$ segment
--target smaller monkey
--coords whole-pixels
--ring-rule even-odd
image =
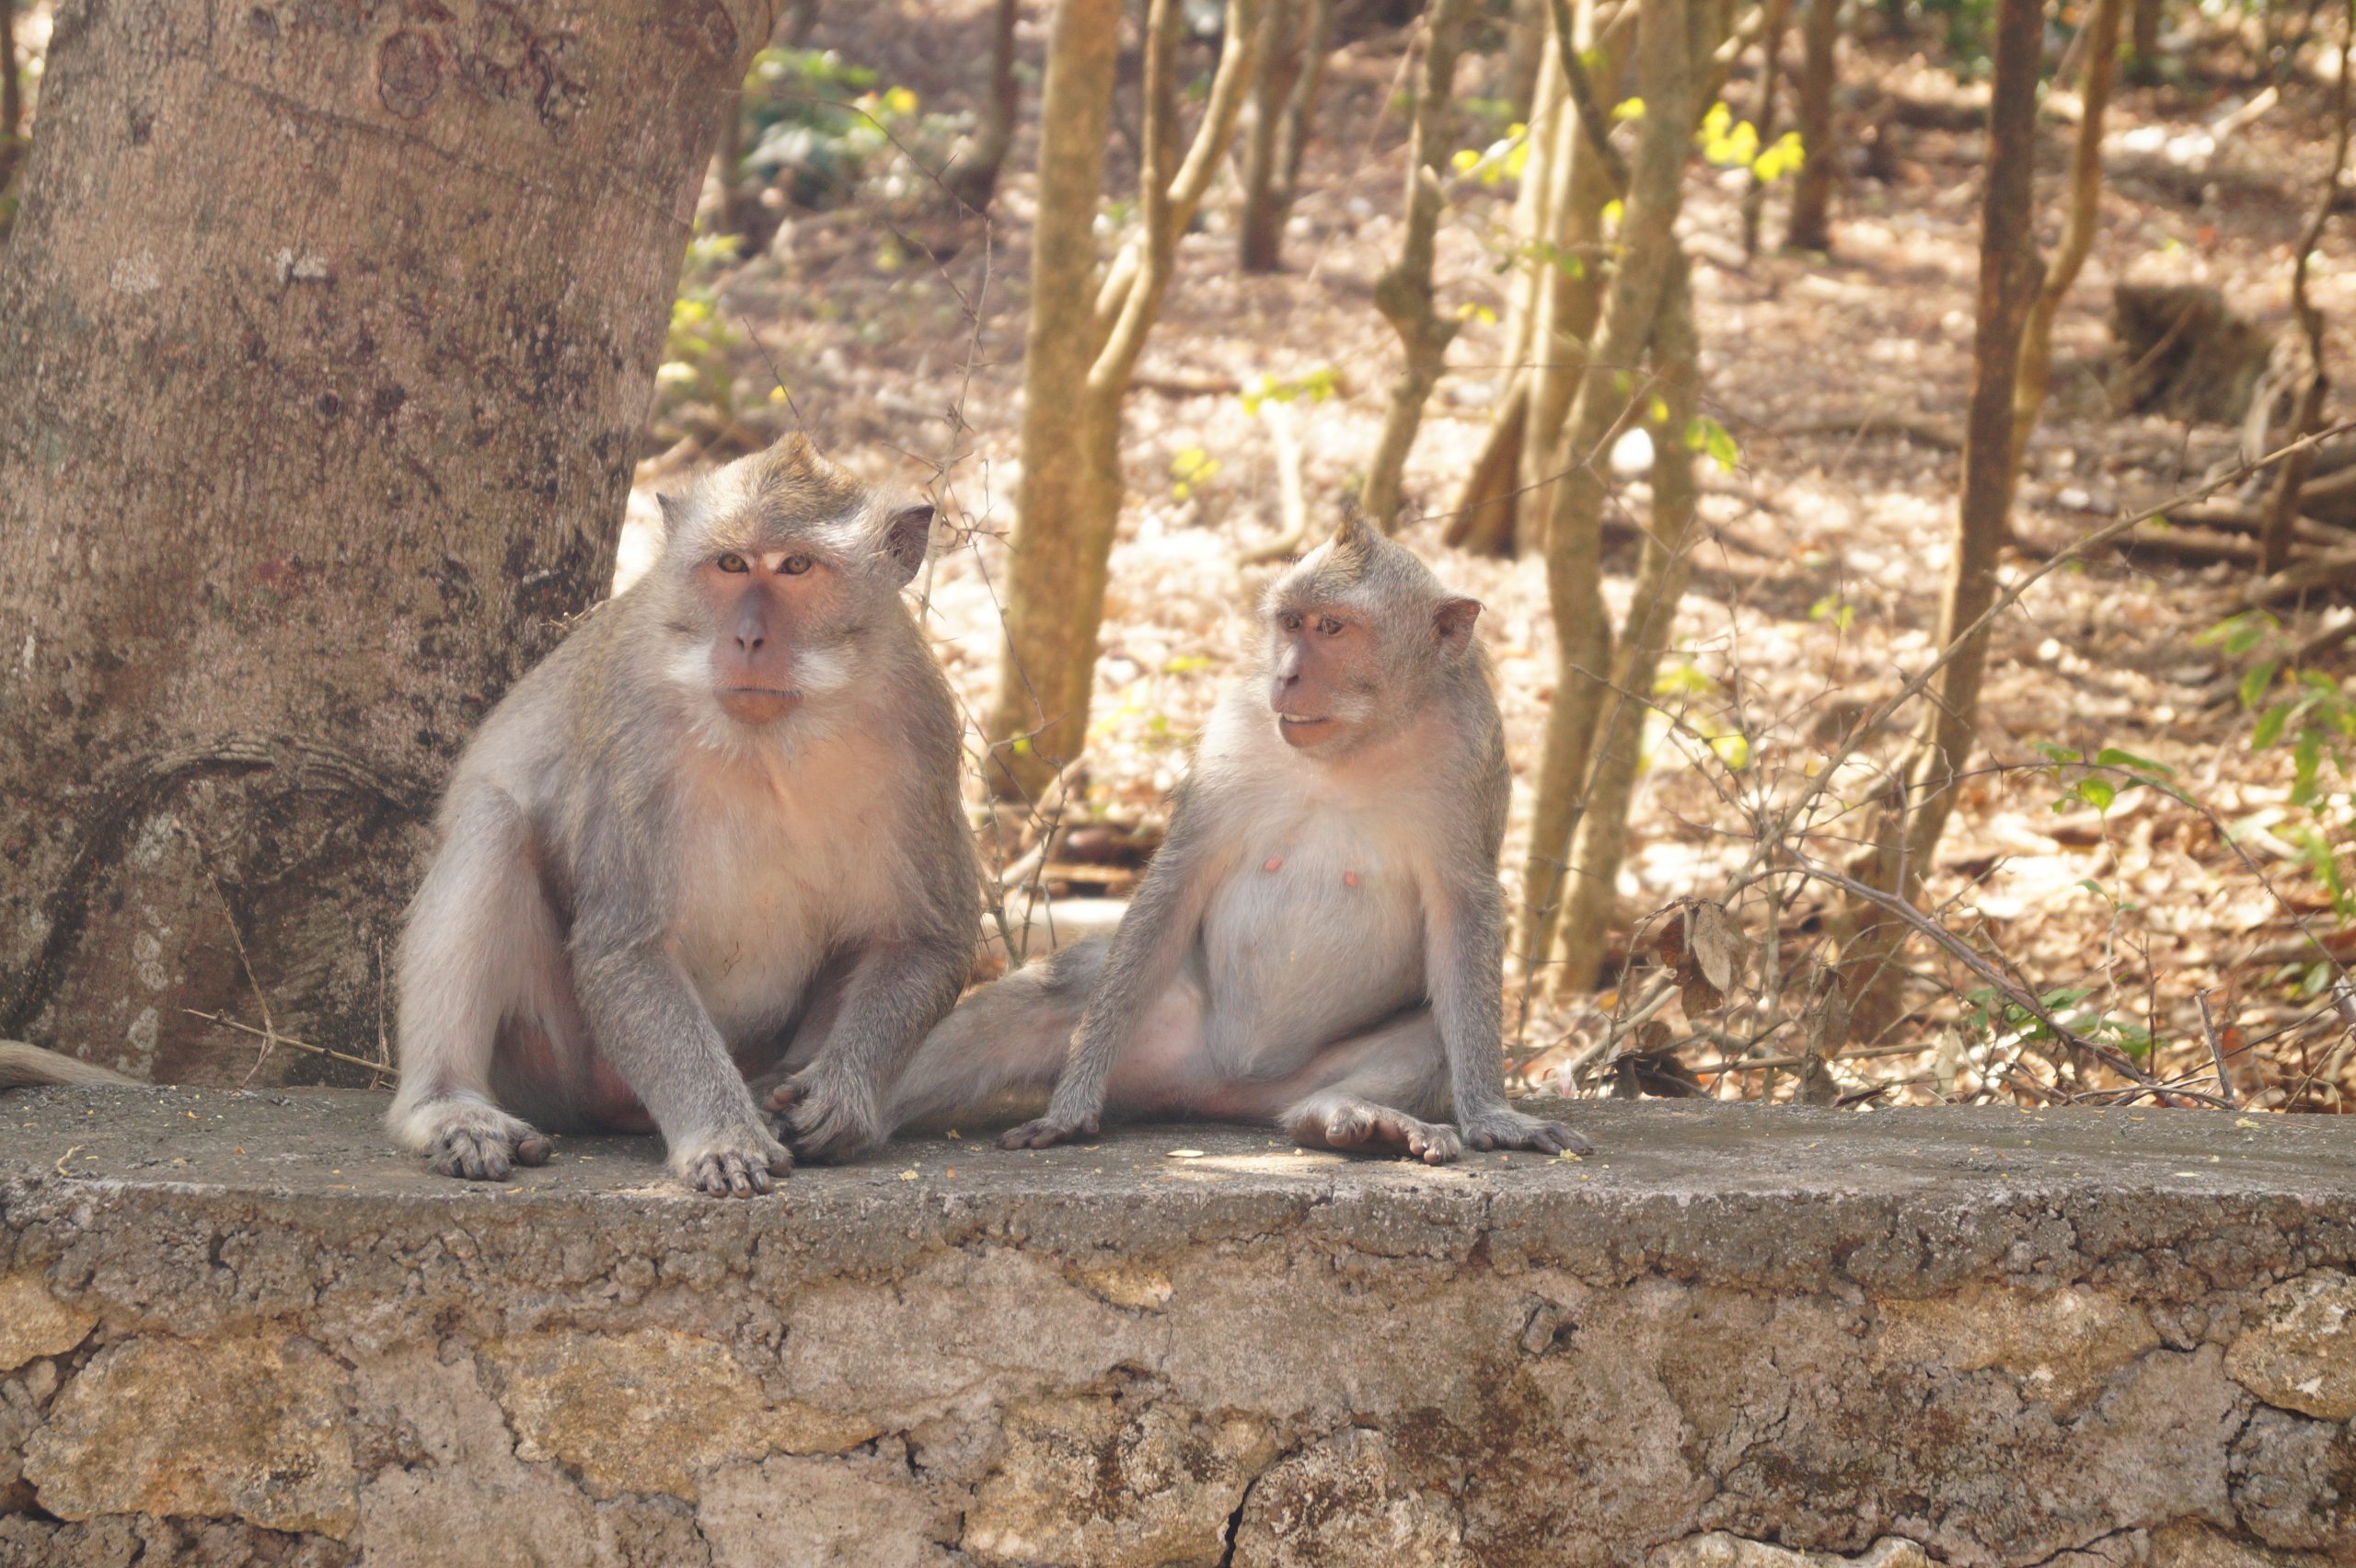
[[[98,1065],[17,1041],[0,1040],[0,1091],[25,1087],[79,1087],[135,1084],[139,1081]]]
[[[1047,1113],[1004,1135],[1007,1147],[1039,1147],[1097,1132],[1103,1115],[1272,1119],[1304,1146],[1393,1153],[1443,1164],[1472,1147],[1585,1152],[1588,1144],[1570,1128],[1512,1110],[1504,1093],[1501,1029],[1505,907],[1497,872],[1510,787],[1498,711],[1474,628],[1480,604],[1448,592],[1415,556],[1353,516],[1268,590],[1262,661],[1223,693],[1172,808],[1169,834],[1113,937],[1075,945],[974,994],[931,1032],[892,1103],[893,1124],[976,1107],[1005,1089],[1055,1085]]]
[[[666,540],[647,576],[596,611],[497,705],[456,766],[441,812],[443,844],[410,908],[398,955],[399,1090],[387,1119],[397,1138],[450,1176],[493,1180],[549,1157],[549,1130],[661,1131],[676,1174],[709,1194],[766,1193],[792,1162],[747,1078],[771,1082],[797,1153],[848,1157],[881,1139],[885,1097],[929,1028],[949,1009],[969,972],[978,928],[978,871],[959,795],[960,730],[952,695],[900,594],[926,557],[932,507],[878,496],[795,436],[703,476],[681,498],[664,498]]]

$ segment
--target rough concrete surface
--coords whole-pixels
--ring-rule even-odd
[[[1259,1131],[1196,1125],[1126,1128],[1087,1147],[1006,1155],[981,1134],[905,1141],[851,1168],[798,1171],[768,1200],[707,1200],[672,1186],[651,1140],[561,1139],[553,1163],[496,1188],[437,1179],[385,1146],[369,1094],[101,1089],[0,1099],[0,1563],[825,1564],[1602,1564],[1670,1568],[2314,1568],[2356,1558],[2356,1125],[2192,1112],[1825,1112],[1725,1105],[1567,1106],[1600,1150],[1584,1162],[1482,1155],[1450,1169],[1299,1152]]]

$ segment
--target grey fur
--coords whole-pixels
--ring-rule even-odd
[[[99,1066],[17,1041],[0,1040],[0,1091],[21,1087],[77,1087],[134,1084],[137,1080]]]
[[[1500,1032],[1505,905],[1497,876],[1510,780],[1487,663],[1472,632],[1478,605],[1449,594],[1413,554],[1353,519],[1274,584],[1265,602],[1268,636],[1259,666],[1225,691],[1172,809],[1170,833],[1105,952],[1077,950],[977,992],[932,1032],[904,1081],[890,1119],[938,1114],[1013,1085],[1056,1083],[1046,1115],[1006,1135],[1010,1147],[1039,1147],[1096,1131],[1104,1113],[1272,1118],[1306,1144],[1395,1149],[1438,1164],[1472,1147],[1583,1150],[1576,1134],[1511,1110],[1505,1098]],[[1320,689],[1322,740],[1288,745],[1276,715],[1301,705],[1288,627],[1334,622],[1340,669]],[[1091,978],[1083,1010],[1072,982]]]
[[[398,1139],[448,1174],[494,1179],[548,1156],[543,1131],[631,1124],[638,1105],[667,1139],[674,1171],[708,1193],[764,1191],[791,1163],[746,1078],[770,1085],[798,1153],[848,1157],[881,1138],[883,1101],[927,1030],[948,1010],[971,967],[979,881],[958,791],[959,729],[952,696],[899,594],[918,563],[928,509],[889,506],[794,437],[702,477],[684,497],[665,500],[666,543],[646,578],[595,613],[496,707],[454,770],[440,815],[445,843],[410,911],[398,957],[400,1089],[387,1121]],[[786,628],[800,706],[761,728],[738,723],[717,705],[702,661],[723,631],[693,582],[721,552],[812,554],[829,574],[823,611]]]

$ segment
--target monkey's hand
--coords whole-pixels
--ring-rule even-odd
[[[772,1089],[766,1100],[767,1108],[780,1115],[793,1149],[803,1159],[837,1159],[854,1157],[883,1140],[882,1122],[872,1093],[852,1075],[828,1071],[824,1064],[814,1064]]]
[[[745,1197],[773,1191],[773,1179],[791,1170],[793,1158],[783,1145],[756,1124],[715,1132],[676,1147],[670,1159],[674,1172],[694,1189],[716,1196]]]
[[[1041,1148],[1069,1141],[1076,1136],[1093,1136],[1099,1130],[1099,1120],[1093,1116],[1075,1119],[1051,1114],[1026,1123],[1001,1135],[1000,1147],[1007,1149]]]
[[[1461,1119],[1459,1124],[1466,1142],[1477,1150],[1528,1149],[1553,1155],[1565,1154],[1584,1155],[1592,1151],[1588,1140],[1563,1124],[1532,1117],[1501,1105]]]

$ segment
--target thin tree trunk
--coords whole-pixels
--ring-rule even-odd
[[[1003,801],[1033,800],[1084,747],[1107,563],[1120,509],[1119,423],[1125,395],[1172,278],[1177,247],[1225,154],[1253,63],[1258,6],[1251,0],[1230,0],[1222,52],[1194,139],[1179,159],[1175,60],[1180,0],[1152,0],[1147,24],[1139,224],[1097,282],[1092,236],[1114,81],[1118,0],[1059,0],[1052,28],[1043,107],[1031,318],[1026,340],[1019,512],[1005,592],[1005,642],[987,730],[992,747],[991,790]]]
[[[1999,0],[1981,235],[1973,376],[1967,422],[1962,493],[1937,645],[1942,651],[1956,644],[1958,630],[1977,621],[1994,599],[1997,552],[2006,534],[2014,478],[2011,446],[2015,387],[2025,321],[2040,287],[2042,269],[2031,236],[2036,101],[2043,17],[2040,0]],[[1961,644],[1924,693],[1926,717],[1896,784],[1900,796],[1881,812],[1869,881],[1875,888],[1914,903],[1957,796],[1957,780],[1974,745],[1988,636],[1984,628]],[[1854,1039],[1871,1040],[1886,1031],[1898,1018],[1903,975],[1895,961],[1906,928],[1869,905],[1848,913],[1855,935],[1842,955]]]
[[[1392,389],[1361,500],[1366,514],[1387,533],[1398,526],[1403,470],[1428,398],[1444,367],[1447,351],[1461,323],[1441,318],[1435,308],[1433,274],[1437,227],[1444,203],[1440,175],[1449,155],[1449,111],[1465,16],[1472,0],[1433,0],[1427,14],[1426,52],[1409,145],[1405,230],[1398,259],[1376,281],[1375,305],[1401,339],[1404,364]]]
[[[712,110],[769,29],[767,5],[583,8],[525,0],[490,34],[436,9],[236,9],[160,0],[85,8],[55,37],[14,237],[0,262],[0,375],[14,413],[0,428],[0,637],[10,674],[0,724],[0,1031],[156,1078],[237,1081],[252,1056],[242,1038],[188,1014],[219,1012],[368,1058],[387,1028],[383,961],[424,854],[442,772],[486,709],[609,584],[618,525],[713,129]]]
[[[1789,0],[1770,0],[1763,26],[1759,101],[1756,122],[1759,144],[1762,149],[1772,145],[1779,133],[1778,117],[1781,107],[1782,50],[1788,25]],[[1741,203],[1742,246],[1746,257],[1755,257],[1760,247],[1761,221],[1769,185],[1753,171],[1750,177]],[[1903,17],[1903,5],[1893,7],[1892,16]]]
[[[2014,394],[2011,459],[2017,478],[2028,441],[2049,394],[2052,327],[2061,302],[2075,282],[2090,252],[2097,222],[2102,178],[2101,142],[2118,56],[2123,0],[2097,0],[2084,39],[2087,53],[2082,82],[2082,113],[2073,146],[2065,223],[2059,248],[2027,317],[2021,345],[2019,369]]]
[[[1085,725],[1066,722],[1077,710],[1062,674],[1072,658],[1066,620],[1080,594],[1082,564],[1076,548],[1078,522],[1091,512],[1085,382],[1099,344],[1094,326],[1094,289],[1098,260],[1093,236],[1117,59],[1121,0],[1055,0],[1043,86],[1029,317],[1025,340],[1017,512],[1006,607],[1006,633],[990,728],[993,790],[1003,800],[1034,795],[1080,751]],[[1085,635],[1091,650],[1097,627],[1090,621]]]
[[[1266,0],[1243,131],[1239,255],[1244,271],[1273,272],[1280,267],[1283,230],[1297,192],[1299,172],[1317,97],[1322,82],[1331,26],[1331,0]]]
[[[2340,175],[2347,162],[2350,133],[2350,50],[2356,50],[2356,0],[2349,0],[2334,96],[2335,151],[2308,224],[2298,243],[2293,270],[2292,305],[2304,344],[2305,364],[2285,442],[2293,444],[2321,426],[2329,383],[2326,359],[2325,324],[2309,290],[2311,261],[2338,199]],[[2303,490],[2315,464],[2315,448],[2301,448],[2283,460],[2269,498],[2261,541],[2260,576],[2270,576],[2288,564]]]
[[[1784,241],[1787,248],[1815,251],[1830,250],[1829,206],[1839,167],[1834,112],[1841,0],[1808,0],[1803,22],[1804,53],[1799,109],[1804,159],[1796,179]]]
[[[2129,68],[2131,80],[2147,84],[2157,80],[2160,54],[2160,32],[2164,16],[2164,0],[2133,0],[2131,30],[2131,38]]]
[[[1446,542],[1480,553],[1510,554],[1526,544],[1533,548],[1550,501],[1542,487],[1552,472],[1550,462],[1600,310],[1609,272],[1602,243],[1602,208],[1620,190],[1596,149],[1597,134],[1580,121],[1562,69],[1558,9],[1550,9],[1537,114],[1529,126],[1530,156],[1524,167],[1514,231],[1520,238],[1517,293],[1508,322],[1508,363],[1517,367],[1501,398],[1487,440],[1460,491]],[[1635,8],[1623,6],[1598,39],[1589,0],[1575,27],[1573,47],[1598,56],[1588,74],[1597,97],[1607,104],[1617,93],[1634,31]]]
[[[962,205],[977,213],[988,211],[1005,159],[1011,145],[1020,107],[1020,89],[1015,71],[1017,24],[1021,8],[1020,0],[996,0],[993,13],[992,41],[988,88],[980,124],[943,179],[950,192]]]
[[[23,79],[15,30],[16,0],[0,0],[0,192],[6,191],[18,162],[24,132]]]
[[[1637,40],[1637,92],[1646,106],[1633,166],[1616,265],[1591,355],[1580,376],[1551,466],[1562,477],[1553,487],[1545,548],[1550,605],[1556,640],[1556,677],[1545,724],[1531,832],[1524,866],[1522,959],[1526,974],[1551,948],[1573,832],[1576,824],[1611,665],[1611,634],[1600,591],[1601,516],[1605,492],[1598,464],[1646,391],[1635,373],[1665,288],[1693,116],[1689,0],[1642,0]]]
[[[1609,107],[1618,98],[1634,36],[1634,13],[1623,8],[1598,38],[1592,0],[1582,6],[1573,34],[1574,54],[1593,54],[1588,92],[1570,91],[1552,167],[1561,176],[1549,207],[1550,229],[1541,239],[1536,320],[1533,326],[1528,423],[1517,478],[1520,549],[1544,549],[1543,525],[1552,513],[1562,427],[1585,369],[1612,270],[1604,240],[1604,209],[1624,194],[1625,170],[1606,156]],[[1597,111],[1590,121],[1576,99],[1591,98]],[[1567,6],[1556,6],[1557,22]]]
[[[1558,981],[1572,991],[1597,986],[1612,913],[1651,694],[1687,581],[1696,496],[1692,450],[1684,434],[1698,413],[1698,352],[1686,258],[1672,246],[1667,282],[1654,326],[1651,358],[1665,417],[1654,421],[1651,514],[1629,609],[1617,641],[1607,714],[1593,747],[1592,775],[1576,835],[1559,944]]]

